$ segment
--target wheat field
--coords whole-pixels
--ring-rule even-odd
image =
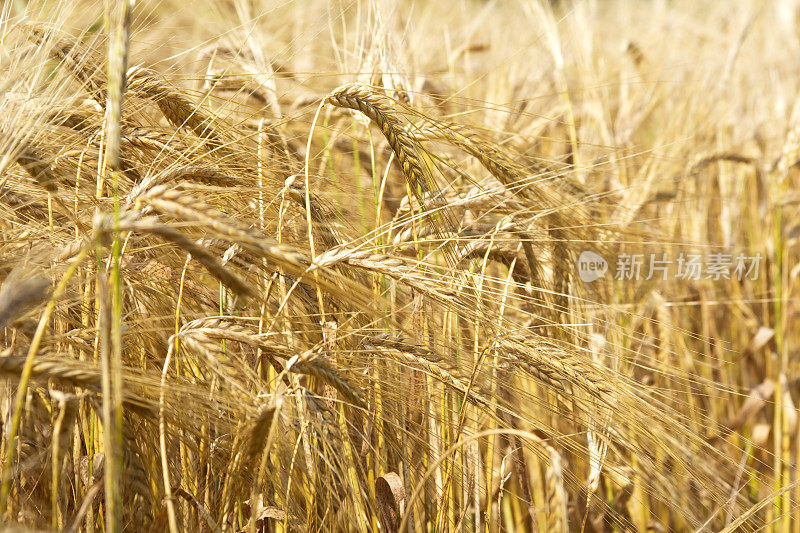
[[[800,355],[797,300],[800,252],[800,4],[794,0],[449,0],[196,0],[4,0],[0,5],[0,522],[3,531],[256,533],[281,531],[800,532]]]

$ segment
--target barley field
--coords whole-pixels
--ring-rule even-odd
[[[0,523],[2,531],[254,533],[300,531],[529,532],[800,532],[800,330],[800,3],[795,0],[330,0],[3,0],[0,7]]]

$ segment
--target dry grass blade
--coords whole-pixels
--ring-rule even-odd
[[[398,530],[402,506],[406,497],[405,490],[399,476],[393,472],[385,474],[377,479],[375,489],[378,507],[381,514],[382,524],[386,531],[395,532]]]

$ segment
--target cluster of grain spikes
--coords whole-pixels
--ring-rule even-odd
[[[222,70],[200,95],[156,68],[133,66],[127,43],[130,2],[114,4],[113,38],[79,39],[45,26],[16,22],[1,45],[13,53],[35,42],[50,72],[44,77],[21,62],[4,83],[28,90],[48,107],[35,114],[12,97],[0,99],[0,110],[7,118],[0,137],[0,202],[10,215],[0,223],[0,374],[4,376],[2,518],[26,527],[78,531],[335,531],[339,530],[498,531],[516,522],[521,530],[576,531],[584,521],[629,530],[646,504],[675,519],[679,527],[700,527],[718,508],[744,509],[731,461],[686,422],[678,393],[644,386],[618,363],[636,356],[604,286],[581,286],[572,277],[577,243],[597,244],[625,230],[594,227],[589,213],[610,205],[579,181],[569,163],[533,161],[496,137],[451,117],[429,117],[409,97],[395,103],[380,89],[351,84],[313,95],[319,113],[295,105],[300,96],[268,79],[269,111],[225,99],[225,114],[216,111],[226,74]],[[687,388],[707,382],[658,366],[659,375]],[[684,493],[675,489],[675,478],[692,478]],[[366,123],[341,109],[363,113]]]

